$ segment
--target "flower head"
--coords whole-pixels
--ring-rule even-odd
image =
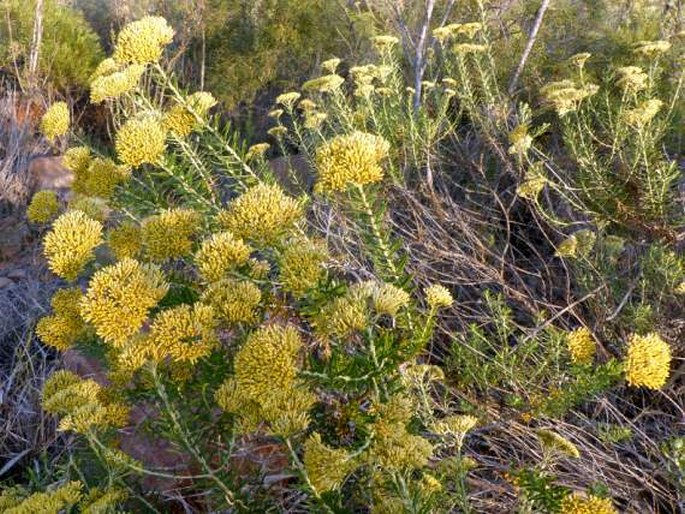
[[[581,52],[583,53],[578,53],[571,56],[568,60],[569,63],[580,68],[583,68],[586,62],[592,55],[592,54],[585,52]]]
[[[583,100],[596,94],[598,90],[598,86],[591,84],[585,84],[578,88],[574,82],[567,80],[551,83],[540,89],[547,103],[551,105],[557,112],[559,116],[563,116],[578,109],[579,105]]]
[[[92,74],[90,78],[91,82],[97,78],[109,75],[119,70],[121,66],[113,58],[109,57],[100,62]]]
[[[329,93],[338,90],[345,80],[340,76],[336,74],[329,74],[307,81],[302,86],[303,91],[313,91],[321,93]]]
[[[511,131],[509,135],[510,148],[508,149],[508,153],[514,155],[525,155],[532,145],[533,139],[528,130],[529,128],[527,123],[520,124]]]
[[[633,333],[629,340],[626,360],[624,364],[626,379],[630,386],[637,387],[643,386],[652,389],[659,389],[665,384],[669,374],[671,358],[671,347],[656,332],[642,336]]]
[[[341,62],[341,59],[337,58],[332,58],[322,62],[321,65],[323,70],[329,73],[335,73],[338,67]]]
[[[192,247],[192,237],[199,230],[200,218],[198,212],[185,208],[173,208],[164,210],[159,214],[144,219],[141,226],[142,239],[147,256],[153,261],[163,261],[167,259],[180,257],[190,254]]]
[[[44,190],[36,193],[33,197],[27,209],[27,218],[34,223],[46,223],[52,220],[59,212],[59,202],[56,194],[54,191]]]
[[[345,450],[332,448],[323,443],[319,432],[315,432],[304,442],[304,454],[303,461],[304,467],[311,482],[313,487],[320,493],[337,489],[341,486],[347,475],[351,473],[355,468],[357,464],[355,460],[349,456]]]
[[[145,66],[140,64],[133,64],[120,69],[114,69],[111,73],[98,75],[91,79],[90,88],[90,93],[91,103],[99,103],[105,100],[117,98],[124,94],[134,90],[138,85],[142,76],[145,71]]]
[[[67,212],[77,210],[83,212],[89,217],[102,223],[108,218],[110,211],[106,201],[104,199],[95,197],[84,196],[78,195],[69,202]]]
[[[596,352],[596,343],[590,331],[586,328],[582,327],[568,333],[566,338],[567,346],[571,357],[571,361],[575,364],[588,364],[592,362]]]
[[[87,165],[84,160],[83,166],[74,171],[75,179],[72,188],[74,192],[106,199],[110,198],[114,192],[115,188],[129,179],[131,174],[129,166],[123,165],[118,165],[110,159],[98,157],[93,159],[89,159]]]
[[[579,458],[580,454],[578,448],[570,441],[554,431],[544,429],[540,429],[535,432],[542,447],[546,451],[551,451],[558,452],[570,457]]]
[[[400,40],[396,37],[391,35],[380,35],[372,37],[372,41],[379,50],[392,48],[398,44]]]
[[[43,134],[46,137],[51,140],[64,135],[68,132],[70,124],[70,115],[68,105],[64,102],[56,102],[50,106],[42,118],[40,124],[40,129]]]
[[[222,232],[214,235],[203,241],[200,248],[195,257],[199,272],[202,277],[209,282],[215,282],[224,278],[229,271],[243,265],[248,261],[251,251],[250,247],[244,243],[242,239],[234,237],[232,233],[228,232]]]
[[[76,288],[58,290],[51,300],[51,304],[53,312],[50,316],[43,317],[36,326],[36,334],[43,343],[62,351],[72,346],[83,332],[85,325],[79,314],[79,303],[83,296],[81,290]]]
[[[63,166],[77,175],[84,172],[87,169],[91,159],[91,152],[90,148],[83,146],[78,147],[73,147],[66,151],[62,159]]]
[[[560,243],[555,253],[555,255],[559,257],[576,258],[587,257],[594,247],[596,240],[596,234],[592,230],[586,229],[582,229],[575,232]]]
[[[119,260],[126,258],[135,258],[140,254],[142,247],[142,239],[141,230],[139,226],[133,223],[124,223],[110,231],[107,235],[107,243],[114,256]]]
[[[517,194],[521,197],[532,201],[536,201],[538,196],[548,181],[544,175],[540,166],[531,166],[526,171],[525,177],[521,184],[517,187]]]
[[[301,220],[303,212],[301,203],[294,199],[287,196],[279,186],[262,183],[251,188],[230,203],[228,209],[219,214],[218,221],[224,228],[230,231],[237,237],[256,242],[261,245],[266,245],[276,242],[293,231],[296,223]]]
[[[616,84],[620,87],[634,93],[647,89],[649,82],[649,76],[640,67],[634,66],[629,66],[616,69],[619,76]]]
[[[197,92],[190,95],[186,98],[184,103],[179,103],[175,105],[167,112],[163,115],[162,124],[165,129],[181,137],[185,137],[199,126],[198,118],[202,119],[217,102],[211,93],[203,92]]]
[[[118,157],[123,163],[132,167],[136,167],[146,163],[154,164],[161,158],[165,150],[166,131],[156,116],[148,115],[128,120],[117,132],[115,144]]]
[[[297,101],[302,95],[298,92],[294,91],[292,92],[288,92],[280,94],[276,99],[276,103],[283,105],[286,109],[292,109]]]
[[[584,496],[574,493],[566,496],[562,501],[560,510],[561,514],[617,514],[617,510],[614,508],[610,499],[598,497],[593,495]]]
[[[82,497],[82,492],[83,484],[78,481],[72,481],[53,489],[34,493],[25,497],[11,493],[12,489],[8,488],[0,494],[0,507],[7,514],[54,513],[68,511],[79,502]]]
[[[214,331],[215,325],[214,311],[210,306],[199,304],[191,305],[182,305],[160,312],[154,319],[150,328],[148,343],[150,358],[156,361],[161,361],[168,356],[175,362],[187,362],[192,363],[209,354],[216,345],[217,339]]]
[[[302,296],[317,283],[323,271],[323,264],[328,258],[327,248],[324,243],[303,238],[297,238],[288,242],[280,258],[280,272],[279,277],[284,290],[298,296]]]
[[[130,258],[126,258],[113,265],[108,266],[95,273],[91,280],[85,297],[81,304],[81,315],[88,322],[94,325],[96,333],[108,343],[121,348],[140,329],[147,318],[148,312],[167,294],[168,286],[160,269],[152,264],[142,264]]]
[[[381,137],[371,134],[357,131],[350,134],[336,137],[318,149],[316,155],[316,161],[319,175],[315,188],[321,192],[343,191],[352,185],[363,185],[381,181],[383,177],[383,170],[380,164],[383,159],[387,157],[389,150],[389,143]]]
[[[102,241],[102,224],[90,218],[81,211],[74,210],[61,215],[54,223],[52,229],[44,238],[44,252],[51,270],[60,277],[69,280],[75,280],[84,267],[94,258],[94,250]]]
[[[266,152],[270,149],[271,145],[267,143],[259,143],[249,147],[247,152],[245,156],[245,161],[250,161],[259,158],[263,158]]]
[[[260,303],[262,297],[260,289],[252,282],[227,279],[210,284],[204,292],[201,297],[202,302],[213,307],[218,318],[230,323],[251,323],[257,320],[257,309]]]
[[[640,41],[634,44],[633,53],[649,58],[653,58],[667,52],[673,46],[668,41],[659,40],[655,41]]]
[[[446,308],[451,306],[454,300],[450,292],[443,286],[438,284],[434,284],[425,289],[426,300],[429,306],[434,309]]]
[[[663,106],[663,101],[656,99],[650,99],[642,102],[635,108],[628,110],[625,114],[625,118],[628,124],[629,124],[636,128],[642,128],[649,124]]]
[[[288,390],[294,386],[297,370],[297,357],[303,345],[300,335],[293,326],[285,326],[271,325],[253,332],[236,355],[235,360],[235,376],[239,387],[247,397],[257,402],[265,402],[274,391]]]
[[[158,62],[166,46],[173,41],[174,30],[169,26],[164,18],[155,16],[146,16],[125,26],[119,33],[113,57],[116,62],[124,64],[145,64]]]

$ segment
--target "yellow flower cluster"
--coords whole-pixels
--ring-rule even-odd
[[[659,389],[665,384],[669,374],[671,358],[671,348],[656,332],[642,336],[633,333],[629,340],[626,360],[624,364],[626,379],[629,385],[636,387],[643,386],[652,389]]]
[[[106,201],[101,198],[78,195],[69,201],[67,212],[74,211],[81,211],[89,217],[102,223],[108,218],[110,211]]]
[[[570,441],[554,431],[543,429],[538,429],[536,434],[544,451],[549,452],[557,452],[573,458],[580,458],[580,454],[578,448]]]
[[[438,41],[443,42],[451,37],[463,35],[470,39],[472,39],[479,32],[483,29],[482,23],[476,22],[470,22],[468,23],[453,23],[434,29],[432,33],[433,35]]]
[[[82,497],[82,483],[78,481],[72,481],[60,486],[56,489],[45,492],[40,492],[34,493],[27,497],[22,497],[21,495],[13,494],[13,490],[9,489],[0,493],[0,508],[4,514],[49,514],[67,511],[79,502]]]
[[[560,514],[617,514],[618,512],[613,506],[611,500],[592,495],[587,496],[583,496],[574,493],[568,495],[562,500]]]
[[[295,327],[271,325],[253,332],[235,357],[235,377],[227,380],[219,389],[216,394],[217,403],[225,410],[241,417],[244,431],[251,431],[257,428],[261,422],[266,422],[270,425],[271,433],[287,436],[306,428],[309,423],[309,411],[315,401],[315,396],[299,383],[296,376],[298,355],[303,345],[300,337]]]
[[[141,227],[142,240],[145,248],[146,255],[153,261],[163,261],[170,258],[177,258],[190,254],[192,249],[192,237],[197,233],[201,220],[199,215],[196,211],[185,208],[174,208],[164,210],[160,214],[149,217],[143,220]]]
[[[387,48],[391,48],[398,44],[400,40],[396,37],[391,35],[377,35],[372,38],[372,41],[377,48],[382,49]]]
[[[419,436],[410,434],[406,427],[412,416],[413,409],[410,401],[406,398],[398,395],[392,398],[389,403],[378,406],[378,419],[371,424],[373,439],[367,457],[370,464],[388,471],[400,471],[425,467],[432,455],[433,449],[431,444],[425,439]]]
[[[520,124],[511,131],[509,135],[509,141],[511,145],[508,150],[508,154],[524,156],[532,145],[533,139],[528,130],[529,128],[527,123]]]
[[[638,129],[642,128],[649,124],[663,106],[663,101],[656,99],[650,99],[642,102],[636,107],[627,111],[625,114],[625,118],[627,123]]]
[[[218,220],[221,225],[236,236],[263,245],[273,244],[293,231],[297,222],[301,220],[303,215],[303,207],[300,202],[287,196],[279,186],[262,183],[251,188],[230,203],[227,210],[222,211],[218,216]]]
[[[102,490],[96,487],[91,489],[83,500],[79,504],[79,512],[82,514],[102,514],[115,511],[115,507],[127,498],[127,494],[123,489],[113,488],[109,488]]]
[[[90,218],[81,211],[74,210],[61,215],[54,223],[52,229],[44,238],[44,252],[51,270],[60,277],[69,280],[75,280],[84,268],[94,257],[94,250],[102,241],[102,224]]]
[[[367,327],[369,323],[367,299],[360,295],[358,291],[351,290],[346,295],[336,298],[321,309],[319,313],[313,321],[317,334],[321,337],[325,339],[332,337],[345,338],[356,331],[362,330]]]
[[[484,53],[487,51],[488,47],[482,44],[464,43],[453,45],[452,50],[455,55],[476,54]]]
[[[633,53],[649,58],[653,58],[670,50],[672,45],[668,41],[659,40],[655,41],[640,41],[634,44]]]
[[[397,315],[400,310],[408,306],[410,299],[409,293],[391,284],[383,283],[373,283],[370,292],[370,296],[374,308],[377,313],[394,317]]]
[[[302,95],[298,92],[294,91],[292,92],[288,92],[280,94],[276,99],[276,103],[282,105],[288,109],[292,109],[297,101]]]
[[[586,328],[582,327],[569,332],[566,337],[566,344],[571,357],[571,361],[575,364],[589,364],[593,361],[596,351],[596,343],[590,331]]]
[[[200,250],[195,254],[195,260],[200,274],[207,282],[216,282],[226,277],[227,273],[247,263],[252,249],[241,239],[234,237],[232,233],[228,232],[222,232],[213,235],[202,242]]]
[[[169,26],[164,18],[155,16],[146,16],[125,26],[119,33],[113,57],[117,63],[126,64],[145,64],[157,62],[161,57],[166,45],[172,42],[174,35],[173,29]]]
[[[633,93],[638,92],[648,88],[649,82],[649,76],[640,67],[634,66],[628,66],[617,69],[617,73],[619,77],[617,81],[617,85]]]
[[[148,312],[167,294],[168,286],[160,269],[152,264],[142,264],[132,259],[126,258],[113,265],[108,266],[95,273],[90,282],[86,296],[81,304],[81,316],[88,322],[94,325],[97,334],[106,342],[122,348],[129,339],[140,329],[147,318]]]
[[[101,71],[99,66],[90,82],[90,98],[92,103],[99,103],[105,100],[117,98],[124,94],[134,90],[138,85],[142,76],[145,71],[145,65],[135,64],[119,69],[117,65],[113,69],[109,67],[110,59],[107,59],[100,64],[108,63]]]
[[[36,334],[44,344],[51,346],[61,351],[65,350],[72,346],[83,332],[85,326],[79,312],[79,303],[83,297],[79,288],[58,290],[54,295],[51,301],[53,314],[42,318],[36,326]]]
[[[114,256],[119,260],[126,258],[137,258],[142,249],[142,239],[141,230],[139,226],[133,223],[128,222],[122,224],[116,228],[112,229],[107,236],[107,243]]]
[[[86,433],[94,429],[113,426],[118,427],[124,426],[128,421],[128,409],[125,405],[115,402],[106,402],[102,400],[102,387],[91,379],[83,379],[71,372],[64,370],[56,371],[45,383],[42,392],[42,407],[49,413],[63,416],[59,424],[59,429],[63,431],[71,430],[80,433]]]
[[[587,52],[582,52],[572,55],[568,60],[569,63],[579,68],[583,68],[588,59],[593,55]]]
[[[203,293],[201,297],[202,302],[213,307],[217,315],[220,319],[229,323],[252,323],[256,321],[257,317],[257,309],[261,300],[261,292],[257,286],[251,282],[245,281],[238,281],[229,279],[216,282],[209,285]]]
[[[91,152],[90,148],[83,146],[78,147],[73,147],[66,151],[62,159],[62,165],[77,175],[82,174],[87,170],[91,157]]]
[[[146,163],[154,164],[164,155],[167,132],[156,115],[146,115],[128,120],[119,130],[116,135],[115,145],[118,157],[125,164],[132,167],[136,167]]]
[[[527,171],[523,182],[517,187],[517,194],[523,198],[533,201],[535,201],[542,190],[547,183],[547,179],[544,175],[540,166],[530,166]]]
[[[388,156],[389,148],[389,143],[381,137],[358,131],[350,134],[335,137],[317,150],[316,157],[316,162],[319,174],[315,189],[320,192],[342,191],[353,185],[363,185],[381,181],[383,177],[383,170],[379,163]]]
[[[435,422],[431,427],[434,432],[442,436],[449,435],[459,435],[468,433],[478,424],[478,418],[470,415],[453,415],[441,419]]]
[[[302,86],[303,91],[312,91],[322,93],[328,93],[337,91],[344,82],[344,78],[336,74],[329,74],[305,82]]]
[[[125,165],[118,165],[110,159],[98,157],[91,160],[89,158],[87,166],[78,166],[74,173],[75,176],[72,188],[74,192],[91,196],[107,199],[111,197],[116,187],[130,178],[131,171],[129,167]],[[85,157],[81,163],[85,165]]]
[[[44,136],[51,140],[64,135],[68,132],[70,124],[70,115],[68,105],[64,102],[56,102],[50,106],[42,118],[40,124],[40,129]]]
[[[437,310],[437,309],[450,307],[453,303],[453,298],[450,292],[443,285],[435,284],[428,287],[424,291],[428,305],[433,309]]]
[[[198,118],[204,118],[212,107],[217,103],[216,99],[210,93],[204,92],[197,92],[188,96],[183,104],[179,103],[173,106],[169,111],[165,113],[162,120],[162,124],[165,129],[181,137],[184,137],[191,133],[198,125]]]
[[[596,234],[592,230],[586,229],[582,229],[577,231],[560,243],[555,253],[556,257],[579,258],[583,258],[588,256],[594,247],[596,240]]]
[[[34,223],[46,223],[52,220],[59,212],[59,202],[56,193],[53,191],[44,190],[36,193],[33,197],[27,209],[27,218]]]
[[[345,450],[332,448],[323,443],[319,432],[314,432],[304,443],[304,449],[303,464],[308,477],[311,484],[318,493],[339,489],[345,479],[357,466],[355,459],[349,457]]]
[[[215,332],[215,319],[212,307],[200,304],[191,305],[181,305],[160,312],[154,319],[151,326],[148,343],[150,358],[159,362],[169,357],[175,362],[184,362],[193,363],[209,354],[216,347],[217,339]]]
[[[106,58],[99,63],[95,70],[90,77],[91,82],[96,79],[105,76],[112,74],[120,69],[120,65],[111,57]]]
[[[302,238],[296,238],[287,243],[280,257],[280,267],[279,278],[284,290],[289,292],[298,297],[303,296],[308,290],[316,285],[323,272],[323,265],[328,258],[328,253],[325,243]]]
[[[267,143],[259,143],[249,147],[247,152],[245,156],[245,161],[250,161],[258,158],[262,158],[266,152],[270,149],[271,145]]]
[[[599,89],[595,84],[585,84],[581,87],[577,87],[573,81],[567,80],[551,83],[540,89],[547,102],[557,111],[559,116],[563,116],[569,113],[577,110],[581,101],[596,94]]]

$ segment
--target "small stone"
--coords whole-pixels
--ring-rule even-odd
[[[0,289],[2,289],[11,285],[13,285],[14,282],[10,279],[5,277],[0,277]]]

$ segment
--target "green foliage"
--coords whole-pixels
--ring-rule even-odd
[[[52,87],[63,92],[84,88],[88,84],[90,76],[103,56],[100,44],[97,36],[80,13],[72,8],[61,5],[52,0],[48,0],[44,4],[42,44],[39,55],[38,74]],[[17,79],[21,84],[25,80],[33,30],[34,8],[35,2],[22,2],[15,0],[9,0],[3,3],[4,21],[0,26],[0,66],[12,74],[18,73]]]

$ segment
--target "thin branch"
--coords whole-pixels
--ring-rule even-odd
[[[544,15],[550,4],[551,0],[543,0],[541,5],[537,12],[534,24],[530,33],[528,41],[513,77],[512,78],[507,92],[512,95],[516,88],[518,82],[535,43],[540,27],[541,27]]]

